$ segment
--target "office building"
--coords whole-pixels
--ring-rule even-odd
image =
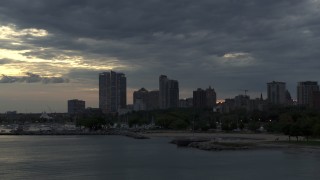
[[[110,72],[104,72],[99,74],[99,107],[102,111],[104,113],[113,113],[118,112],[119,109],[126,109],[127,97],[126,82],[126,78],[124,74],[112,71]]]
[[[179,105],[179,86],[178,81],[169,79],[165,75],[161,75],[159,78],[159,105],[160,109],[177,108]]]
[[[217,99],[215,90],[209,86],[210,87],[205,90],[206,92],[206,102],[207,100],[206,104],[207,108],[212,108],[216,106],[216,101]]]
[[[303,82],[298,82],[297,89],[297,101],[298,105],[311,105],[312,101],[312,93],[315,91],[319,91],[319,87],[317,82],[315,81],[305,81]]]
[[[139,89],[138,91],[134,91],[133,96],[133,104],[134,108],[132,108],[136,111],[145,110],[147,110],[148,100],[148,96],[149,92],[144,88]]]
[[[219,110],[221,112],[229,113],[236,110],[244,110],[248,112],[257,111],[262,111],[266,108],[265,105],[265,101],[263,100],[262,93],[260,97],[260,98],[251,99],[250,96],[241,94],[241,95],[236,96],[233,98],[225,99],[225,102],[220,105]]]
[[[149,91],[148,96],[148,110],[152,110],[159,109],[159,90],[152,90],[154,91]]]
[[[69,114],[73,114],[84,113],[85,111],[85,101],[76,99],[72,99],[74,100],[68,100],[68,112]]]
[[[275,81],[267,83],[267,92],[268,102],[269,104],[278,105],[285,105],[287,103],[286,96],[286,83],[282,82],[276,82]]]
[[[320,110],[320,91],[313,91],[312,94],[311,107],[317,110]]]
[[[207,105],[206,91],[200,88],[199,88],[195,91],[193,91],[193,107],[198,108],[205,108]]]
[[[146,110],[151,110],[158,109],[159,107],[159,91],[157,90],[149,91],[144,88],[139,89],[141,90],[135,91],[134,90],[133,97],[133,108],[135,111]]]
[[[195,91],[193,91],[193,106],[197,108],[211,108],[215,107],[216,103],[216,93],[214,89],[209,86],[210,87],[205,90],[199,88]]]

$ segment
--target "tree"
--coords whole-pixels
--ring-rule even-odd
[[[171,129],[178,129],[182,130],[187,129],[188,125],[189,124],[184,121],[185,120],[180,119],[179,119],[172,121],[169,126]]]
[[[299,121],[299,125],[301,129],[300,128],[301,132],[301,135],[305,137],[307,140],[308,142],[310,135],[311,137],[313,133],[312,128],[312,124],[315,124],[311,121],[313,120],[309,118],[303,118]]]
[[[302,135],[302,130],[298,123],[294,123],[294,124],[290,126],[290,134],[291,136],[295,136],[297,141],[298,141],[298,137]]]
[[[289,136],[289,141],[291,141],[291,126],[293,126],[289,123],[285,123],[287,124],[283,124],[282,129],[282,131],[284,134]]]
[[[81,127],[82,127],[82,126],[91,130],[98,130],[103,129],[106,124],[106,120],[105,122],[104,118],[100,117],[92,117],[90,118],[82,118],[77,121],[76,125]]]
[[[320,137],[320,124],[318,121],[318,123],[314,125],[312,131],[313,131],[313,135],[319,137]]]
[[[245,127],[243,122],[241,121],[240,120],[239,127],[242,131],[244,128]]]

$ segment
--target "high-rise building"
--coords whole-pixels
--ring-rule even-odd
[[[237,95],[239,96],[235,96],[234,101],[235,104],[234,104],[237,109],[246,109],[248,111],[252,110],[250,108],[250,96],[246,95]]]
[[[118,109],[126,109],[127,107],[127,80],[125,74],[121,73],[118,73],[117,76],[118,86],[117,90],[119,94],[118,96],[117,94],[118,105]]]
[[[167,76],[163,75],[162,74],[159,78],[159,105],[161,109],[174,108],[178,107],[179,105],[179,88],[178,81],[168,79]]]
[[[99,107],[102,111],[104,113],[111,113],[118,112],[119,109],[125,109],[126,107],[127,100],[126,96],[126,78],[124,74],[122,73],[117,73],[113,71],[109,72],[104,72],[99,74]]]
[[[231,99],[225,99],[225,101],[226,102],[222,103],[222,107],[221,111],[223,112],[227,112],[227,113],[231,112],[235,110],[244,110],[248,112],[251,112],[256,110],[261,111],[263,111],[265,107],[265,101],[263,100],[262,93],[260,97],[260,98],[251,99],[249,95],[245,95],[241,94]]]
[[[205,90],[199,88],[195,91],[193,91],[193,106],[197,108],[211,108],[215,107],[216,103],[216,93],[214,89],[209,86],[210,87]]]
[[[286,83],[282,82],[276,82],[275,81],[267,83],[267,91],[268,101],[270,104],[279,105],[283,105],[287,103],[286,96]]]
[[[73,100],[68,100],[68,113],[71,114],[84,113],[85,111],[85,101],[76,99],[71,99]]]
[[[312,94],[311,107],[315,109],[320,110],[320,91],[313,91]]]
[[[206,91],[200,88],[199,88],[195,91],[193,91],[193,107],[198,108],[205,108],[207,104]]]
[[[134,90],[133,97],[133,106],[135,111],[144,110],[151,110],[158,109],[159,107],[159,91],[157,90],[149,91],[144,88],[139,89],[141,90],[135,91]]]
[[[148,100],[148,96],[149,92],[144,88],[139,89],[141,90],[135,91],[134,90],[133,97],[133,102],[134,110],[137,111],[143,110],[147,110]]]
[[[212,108],[216,106],[216,101],[217,99],[215,90],[209,86],[208,90],[207,88],[206,91],[206,100],[207,98],[206,102],[207,100],[206,104],[207,102],[206,106],[209,108]]]
[[[166,83],[170,80],[165,75],[161,75],[159,78],[159,105],[160,109],[165,109],[167,108],[167,104],[168,90],[168,83]]]
[[[315,81],[305,81],[303,82],[298,82],[297,89],[297,101],[298,105],[311,105],[312,101],[312,93],[315,91],[319,91],[319,87],[317,82]]]
[[[152,110],[159,109],[159,90],[152,90],[154,91],[149,91],[148,96],[148,110]]]

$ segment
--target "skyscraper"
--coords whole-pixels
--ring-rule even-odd
[[[126,108],[126,101],[127,103],[126,96],[126,78],[124,74],[122,73],[117,73],[113,71],[109,72],[104,72],[99,74],[99,108],[105,113],[111,113],[118,112],[119,109]]]
[[[207,106],[208,108],[212,108],[216,106],[216,102],[217,98],[216,93],[213,87],[212,89],[210,85],[209,88],[206,89]]]
[[[282,105],[286,104],[286,83],[282,82],[276,82],[275,81],[267,83],[267,87],[268,91],[267,90],[268,102],[271,104],[278,105]]]
[[[179,106],[179,86],[178,81],[168,79],[167,76],[163,75],[160,75],[159,80],[159,103],[160,109],[175,108]]]
[[[315,109],[320,110],[320,91],[313,91],[312,95],[311,106],[311,107]]]
[[[167,76],[163,75],[160,75],[159,80],[159,105],[160,109],[166,109],[167,101],[166,103],[167,97],[167,83],[168,79]]]
[[[160,109],[159,108],[159,91],[157,90],[152,90],[154,91],[149,91],[148,98],[148,102],[149,102],[148,106],[148,110]]]
[[[195,91],[193,91],[193,107],[198,108],[205,108],[207,104],[207,102],[206,91],[200,88],[199,88]]]
[[[319,87],[317,82],[315,81],[305,81],[303,82],[298,82],[297,91],[297,101],[298,105],[311,105],[312,101],[312,93],[315,91],[319,91]]]

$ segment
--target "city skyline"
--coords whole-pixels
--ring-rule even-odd
[[[224,99],[217,99],[217,95],[214,89],[210,86],[205,90],[198,87],[193,91],[191,96],[185,98],[183,97],[179,97],[179,90],[178,80],[169,79],[166,75],[159,75],[159,85],[158,89],[147,90],[143,87],[132,92],[126,92],[126,86],[127,80],[125,74],[121,72],[109,71],[111,72],[102,72],[98,74],[99,84],[99,93],[98,91],[99,102],[97,106],[85,106],[86,101],[75,99],[67,99],[67,111],[62,111],[63,113],[72,111],[72,109],[99,108],[104,113],[115,113],[122,109],[122,110],[134,110],[138,111],[143,110],[166,109],[170,107],[168,106],[161,108],[161,99],[168,99],[166,98],[161,98],[160,95],[161,84],[169,82],[175,84],[178,88],[170,90],[169,86],[165,88],[169,92],[175,90],[174,95],[178,95],[178,100],[175,105],[171,107],[184,108],[188,106],[184,105],[181,106],[181,100],[185,101],[192,98],[194,102],[195,92],[199,92],[201,91],[205,92],[203,99],[199,101],[206,101],[207,107],[215,107],[210,100],[215,99],[215,105],[222,103],[224,104],[225,100],[235,100],[239,97],[244,97],[253,100],[263,101],[275,105],[295,105],[292,103],[296,102],[296,105],[303,105],[312,106],[313,101],[318,101],[318,99],[311,100],[311,99],[303,103],[299,102],[299,98],[293,100],[290,93],[286,87],[286,82],[273,81],[266,83],[266,91],[267,97],[263,100],[263,93],[260,93],[260,97],[257,96],[253,97],[247,92],[250,90],[240,90],[244,92]],[[297,97],[301,96],[301,85],[305,85],[309,86],[312,85],[312,89],[308,90],[308,92],[302,93],[306,96],[312,96],[313,92],[318,97],[319,90],[318,81],[301,81],[297,83],[296,90]],[[145,100],[150,98],[154,100],[155,97],[159,102],[153,102],[151,106],[149,103],[145,104]],[[129,93],[131,93],[132,102],[129,104],[127,98]],[[135,100],[140,100],[137,105],[140,107],[136,107]],[[47,109],[52,113],[51,107],[47,105]],[[80,108],[75,106],[80,103],[82,103]],[[193,103],[193,107],[197,108],[199,106]],[[15,112],[18,110],[10,110],[6,112]],[[109,94],[114,94],[113,96],[120,96],[118,97],[113,97]],[[107,92],[108,86],[111,92]],[[76,104],[70,106],[70,102]],[[115,94],[119,90],[120,94]],[[145,93],[150,94],[145,97]],[[132,106],[132,109],[126,106]],[[32,112],[36,114],[40,112]],[[153,107],[150,109],[147,107]],[[46,113],[46,110],[42,111]],[[119,83],[119,85],[115,84]]]
[[[259,97],[261,92],[267,98],[266,82],[274,81],[286,82],[286,87],[291,94],[293,99],[297,99],[297,82],[320,80],[319,64],[319,33],[320,1],[313,0],[299,1],[278,0],[274,1],[225,1],[217,0],[183,1],[175,0],[130,2],[122,0],[112,1],[95,0],[61,1],[39,1],[35,0],[21,1],[3,0],[1,4],[0,15],[0,71],[3,75],[0,79],[0,112],[16,110],[23,113],[48,111],[65,112],[67,108],[66,101],[70,99],[83,99],[88,107],[98,107],[99,100],[98,95],[99,90],[98,73],[109,71],[124,72],[127,78],[127,103],[132,104],[132,92],[144,87],[150,91],[158,88],[158,75],[163,74],[179,81],[180,98],[189,98],[197,87],[213,86],[218,95],[218,99],[230,98],[242,93],[245,88],[252,98]]]

